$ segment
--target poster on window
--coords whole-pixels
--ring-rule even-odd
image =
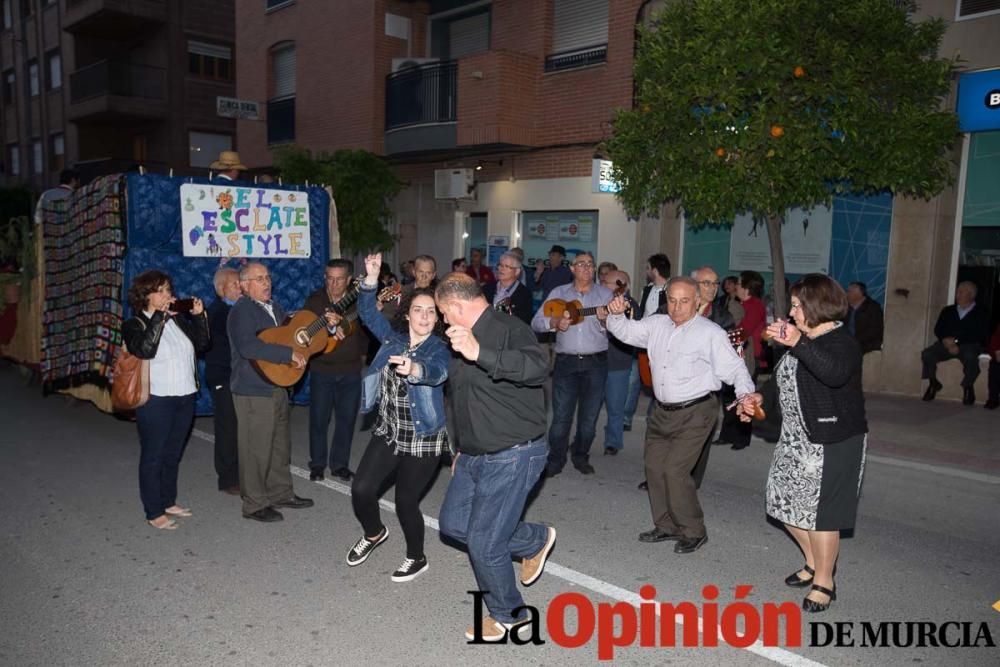
[[[254,187],[244,187],[215,183],[211,184],[183,184],[180,188],[183,256],[192,257],[236,257],[278,259],[303,259],[311,256],[309,207],[307,193]]]
[[[788,209],[781,234],[786,272],[795,274],[818,273],[829,274],[829,265],[833,218],[832,208],[819,206],[811,210]],[[749,215],[736,216],[731,232],[729,269],[733,271],[751,270],[761,272],[773,271],[770,252],[769,237],[765,219],[756,221]]]

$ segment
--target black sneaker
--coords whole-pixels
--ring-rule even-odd
[[[418,559],[405,558],[400,567],[395,570],[391,576],[392,582],[407,582],[412,580],[424,572],[428,571],[428,563],[426,557],[422,557]]]
[[[356,566],[365,562],[373,550],[379,545],[387,539],[388,533],[387,527],[383,527],[381,534],[373,542],[363,535],[352,548],[347,555],[346,561],[349,566]]]

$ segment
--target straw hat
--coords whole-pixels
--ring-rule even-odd
[[[246,170],[249,168],[241,163],[238,152],[234,151],[222,151],[219,156],[219,159],[213,162],[209,165],[209,169],[226,171],[233,170]]]

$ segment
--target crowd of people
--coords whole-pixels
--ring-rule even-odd
[[[641,543],[672,542],[675,554],[693,554],[709,541],[698,493],[713,444],[748,447],[754,424],[776,423],[778,436],[766,485],[766,514],[783,524],[802,552],[803,564],[784,583],[809,590],[802,603],[806,611],[824,611],[835,600],[840,531],[854,528],[865,460],[867,428],[861,378],[863,355],[882,348],[882,311],[859,281],[844,288],[826,275],[810,274],[791,284],[789,312],[765,304],[764,278],[753,270],[723,278],[709,265],[672,278],[670,258],[659,252],[648,257],[644,285],[634,292],[630,274],[581,250],[568,261],[565,248],[554,244],[545,260],[526,271],[524,252],[514,247],[488,267],[480,250],[452,262],[452,272],[439,278],[435,258],[421,254],[400,267],[400,281],[378,253],[366,257],[361,279],[348,259],[333,259],[325,266],[323,286],[306,296],[301,309],[313,313],[329,344],[311,358],[294,346],[264,341],[258,332],[282,325],[288,312],[272,297],[271,275],[261,262],[219,269],[214,278],[216,297],[207,309],[198,298],[183,309],[173,295],[171,276],[153,269],[137,276],[128,290],[132,316],[123,325],[123,338],[130,352],[150,361],[151,398],[136,411],[140,442],[140,494],[147,522],[157,529],[172,530],[193,511],[177,503],[178,466],[193,418],[197,390],[196,355],[205,355],[205,377],[215,405],[215,460],[219,491],[241,496],[243,517],[265,523],[283,520],[282,510],[309,508],[314,502],[295,493],[290,468],[289,392],[259,370],[262,362],[309,370],[309,479],[336,478],[350,484],[360,536],[345,556],[348,567],[363,565],[391,535],[379,512],[378,498],[391,481],[406,552],[391,580],[409,582],[428,570],[420,501],[437,469],[449,464],[452,476],[440,514],[440,533],[468,548],[472,569],[491,615],[482,624],[483,639],[500,641],[525,621],[517,580],[527,587],[537,580],[556,541],[555,528],[521,520],[526,501],[540,479],[559,476],[568,462],[583,476],[596,473],[591,446],[600,434],[604,456],[613,457],[624,447],[644,383],[651,394],[644,438],[644,481],[653,527],[637,535]],[[966,404],[975,401],[972,391],[984,349],[991,353],[989,409],[997,407],[1000,330],[987,346],[985,311],[975,305],[975,285],[962,283],[934,329],[938,340],[923,353],[928,401],[942,388],[934,376],[937,363],[954,358],[963,362]],[[355,472],[349,465],[358,414],[370,439]],[[608,415],[602,435],[596,428],[602,406]],[[522,562],[516,578],[511,559]]]

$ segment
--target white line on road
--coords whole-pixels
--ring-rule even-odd
[[[869,454],[865,458],[869,462],[944,475],[996,485],[1000,483],[1000,476],[961,470],[949,467],[876,455]]]
[[[642,599],[638,594],[610,583],[547,560],[545,567],[546,573],[554,576],[608,598],[637,606],[651,601]],[[827,667],[822,663],[817,662],[781,648],[765,646],[758,640],[744,650],[746,650],[785,667]],[[351,495],[350,486],[325,479],[315,483],[347,496]],[[194,428],[192,434],[205,441],[214,443],[214,436],[207,432]],[[438,520],[423,513],[425,525],[440,533]],[[308,480],[310,472],[297,466],[291,465],[289,470],[295,475]],[[382,498],[379,506],[395,514],[395,503]],[[701,616],[698,620],[699,632],[704,634]],[[660,607],[657,603],[656,612],[660,616]],[[682,626],[682,622],[678,619],[675,624]]]

